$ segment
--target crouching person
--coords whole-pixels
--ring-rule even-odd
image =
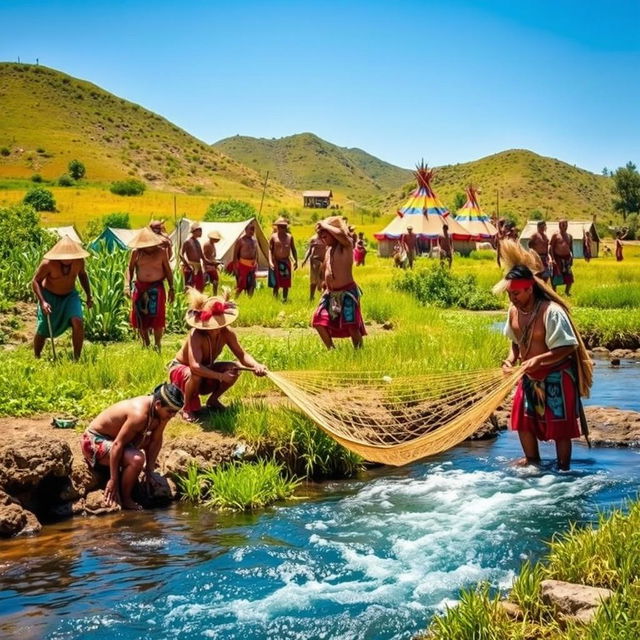
[[[151,395],[137,397],[121,401],[104,410],[92,421],[82,436],[81,446],[84,457],[92,469],[102,467],[109,468],[110,476],[105,489],[105,499],[110,504],[117,503],[124,509],[141,510],[141,506],[132,499],[132,492],[140,474],[144,470],[145,484],[150,485],[152,481],[152,474],[162,445],[163,433],[167,423],[183,407],[183,393],[171,383],[165,383],[158,386]]]
[[[184,343],[169,366],[169,375],[171,382],[184,392],[183,418],[188,421],[195,421],[197,412],[201,410],[200,395],[209,395],[206,406],[209,410],[221,410],[225,408],[219,399],[222,394],[235,384],[241,370],[250,370],[257,376],[266,376],[267,369],[243,350],[236,335],[228,326],[238,318],[237,306],[225,296],[215,297],[208,297],[192,289],[188,292],[189,306],[185,319],[192,329]],[[217,361],[225,345],[238,360],[237,362]]]

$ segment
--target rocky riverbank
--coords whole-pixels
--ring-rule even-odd
[[[103,489],[107,476],[92,471],[88,468],[80,451],[79,435],[76,431],[52,428],[49,417],[34,419],[0,419],[0,537],[38,533],[43,522],[73,516],[99,515],[120,509],[105,502]],[[238,459],[248,459],[254,456],[252,449],[240,440],[213,432],[203,432],[196,435],[167,438],[159,457],[156,481],[150,495],[137,495],[137,499],[146,506],[164,506],[177,498],[176,478],[194,462],[200,466],[211,466]],[[592,443],[597,446],[640,447],[640,412],[622,410],[611,408],[587,407],[586,414],[590,425]],[[498,433],[508,427],[509,406],[500,408],[469,440],[484,440],[497,437]]]

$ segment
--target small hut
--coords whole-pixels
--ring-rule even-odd
[[[331,203],[331,199],[333,196],[331,190],[312,190],[303,192],[303,208],[329,208]]]
[[[449,211],[440,201],[430,185],[435,172],[422,162],[414,173],[418,185],[404,205],[397,210],[397,216],[380,232],[373,235],[378,241],[378,254],[383,257],[392,256],[394,244],[407,232],[407,227],[411,226],[423,250],[430,252],[432,248],[438,245],[439,238],[443,236],[443,226],[446,224],[454,246],[454,250],[464,254],[475,248],[475,244],[470,241],[470,234],[464,227],[451,216]]]
[[[591,241],[592,257],[595,258],[599,256],[599,251],[600,239],[597,232],[595,224],[591,221],[568,221],[567,233],[572,236],[572,251],[574,258],[584,258],[584,236],[587,231],[591,233]],[[537,225],[539,221],[527,221],[519,237],[519,241],[523,247],[528,248],[528,242],[531,237],[537,230]],[[559,233],[559,221],[547,221],[547,235],[550,239],[554,233]]]
[[[140,229],[125,229],[108,227],[89,244],[89,248],[94,251],[104,247],[109,251],[116,249],[123,249],[128,250],[128,244]]]

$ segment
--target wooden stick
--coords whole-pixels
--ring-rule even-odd
[[[46,316],[49,333],[49,337],[50,337],[53,356],[54,362],[57,362],[57,357],[55,348],[55,344],[53,334],[50,316],[50,314],[45,314]]]

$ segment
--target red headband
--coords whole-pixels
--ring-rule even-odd
[[[513,279],[507,280],[508,285],[506,290],[513,291],[517,291],[526,289],[534,286],[534,280],[529,278],[525,279]]]

